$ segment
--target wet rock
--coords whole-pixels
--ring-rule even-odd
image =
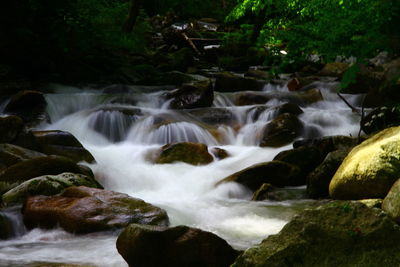
[[[337,199],[354,199],[377,198],[382,198],[386,196],[394,182],[399,178],[398,175],[400,171],[400,127],[393,127],[382,131],[368,139],[359,145],[352,149],[339,168],[331,181],[329,188],[330,197]]]
[[[48,116],[45,110],[47,105],[45,98],[41,92],[33,91],[25,90],[27,91],[21,91],[15,95],[11,97],[10,102],[5,106],[4,112],[7,114],[15,115],[20,117],[28,127],[32,127],[38,124],[43,121],[48,121]]]
[[[302,122],[294,115],[289,113],[285,113],[278,116],[273,121],[266,125],[260,145],[260,146],[279,147],[287,144],[293,141],[297,137],[301,134],[303,127]]]
[[[356,138],[348,136],[343,136],[339,135],[337,136],[328,136],[320,138],[309,139],[305,139],[296,141],[293,143],[293,147],[296,148],[303,146],[314,146],[319,149],[323,156],[324,157],[330,152],[337,150],[348,149],[352,148],[358,144],[358,138]]]
[[[267,80],[269,80],[273,78],[273,76],[267,71],[255,69],[250,69],[245,73],[245,77],[250,77],[258,79]]]
[[[327,76],[342,77],[345,71],[349,68],[349,64],[340,62],[334,62],[332,63],[327,63],[323,68],[318,74],[322,76]]]
[[[301,185],[301,178],[299,182],[300,173],[300,169],[296,166],[284,162],[278,161],[270,161],[272,162],[261,163],[253,165],[245,169],[235,173],[223,179],[216,184],[217,186],[223,183],[230,182],[235,182],[243,185],[249,188],[254,191],[258,190],[263,184],[267,183],[277,187],[290,186]]]
[[[346,88],[341,89],[341,92],[347,94],[365,94],[380,87],[384,80],[384,72],[374,70],[362,64],[358,64],[352,68],[356,68],[357,73],[354,81],[348,84]]]
[[[252,200],[259,201],[265,200],[276,201],[280,201],[295,200],[304,199],[306,196],[304,191],[298,189],[288,188],[276,188],[269,184],[264,184],[256,191],[255,191],[252,197]]]
[[[220,92],[227,92],[248,91],[260,91],[265,87],[265,82],[251,78],[243,77],[226,72],[216,74],[216,79],[215,86],[214,90]]]
[[[160,154],[155,161],[155,163],[161,164],[177,162],[184,162],[193,165],[205,165],[210,163],[214,160],[212,156],[208,151],[207,145],[196,143],[183,142],[181,143],[167,144],[161,148]]]
[[[73,135],[68,132],[56,130],[50,131],[34,131],[32,132],[38,143],[40,147],[40,152],[50,155],[55,155],[67,157],[75,162],[85,161],[90,163],[94,162],[94,158],[82,145]]]
[[[64,191],[66,188],[74,186],[83,186],[97,188],[103,188],[93,177],[89,177],[81,174],[67,173],[63,173],[58,175],[47,175],[34,178],[24,182],[7,192],[2,196],[3,203],[9,204],[14,203],[22,203],[30,196],[40,195],[44,195],[49,196],[58,194]]]
[[[167,99],[171,100],[170,104],[170,108],[175,109],[186,109],[206,107],[210,107],[212,104],[214,99],[214,95],[210,79],[205,81],[197,82],[195,83],[182,85],[180,88],[171,92],[167,93],[166,98]]]
[[[30,150],[25,148],[10,144],[0,144],[0,163],[7,167],[9,167],[19,162],[35,158],[46,156],[46,155],[36,151]]]
[[[303,113],[302,109],[298,106],[298,105],[290,103],[286,103],[281,105],[270,108],[266,106],[258,106],[250,109],[248,113],[252,112],[252,118],[253,120],[257,120],[259,119],[261,114],[267,110],[269,109],[273,110],[272,115],[272,117],[277,117],[285,113],[289,113],[297,116]]]
[[[211,149],[211,153],[218,159],[221,160],[226,158],[230,156],[228,152],[224,149],[216,147],[215,147]]]
[[[218,125],[223,124],[230,125],[235,124],[236,120],[236,119],[233,113],[229,109],[223,108],[219,108],[212,107],[208,108],[193,109],[186,111],[190,114],[194,116],[194,117],[202,122],[212,125],[215,125],[220,126]]]
[[[37,177],[45,175],[55,175],[60,174],[65,172],[80,173],[86,175],[92,176],[92,175],[69,159],[61,156],[53,156],[44,156],[26,160],[15,164],[11,166],[4,171],[0,175],[0,182],[15,183],[21,183],[27,180]]]
[[[266,96],[261,93],[248,92],[244,92],[235,96],[234,103],[234,104],[238,106],[253,105],[260,104],[264,104],[270,100],[270,97]]]
[[[396,107],[388,107],[384,106],[375,109],[372,111],[362,119],[361,124],[362,130],[367,134],[371,134],[385,129],[394,126],[400,125],[400,110]]]
[[[298,104],[310,104],[318,102],[324,100],[320,90],[316,88],[312,88],[307,90],[296,92],[296,96],[299,98],[301,103]]]
[[[304,87],[311,84],[314,81],[306,78],[298,77],[296,78],[294,78],[288,81],[287,86],[287,87],[289,91],[298,91],[300,90]]]
[[[29,228],[39,227],[44,228],[53,228],[59,225],[68,232],[77,233],[85,233],[98,231],[109,230],[125,227],[131,223],[149,224],[165,226],[168,225],[168,217],[165,211],[149,204],[140,199],[133,198],[125,194],[104,190],[80,186],[78,187],[70,187],[65,190],[63,194],[56,196],[37,196],[29,197],[26,201],[23,209],[24,221],[25,225]]]
[[[131,224],[119,235],[117,242],[117,247],[118,251],[127,262],[131,266],[154,267],[152,266],[180,267],[184,267],[188,266],[199,267],[207,266],[212,267],[222,267],[229,266],[235,259],[239,253],[230,246],[226,241],[211,233],[198,229],[185,226],[177,226],[172,228]]]
[[[13,141],[18,135],[22,130],[23,126],[23,122],[21,118],[17,116],[11,115],[4,115],[0,116],[0,143],[9,143]]]
[[[396,266],[400,260],[400,256],[397,252],[400,248],[399,240],[400,236],[399,227],[386,215],[380,209],[370,208],[358,202],[334,201],[320,207],[303,211],[285,226],[279,234],[270,236],[260,244],[245,251],[235,262],[231,267],[264,266],[278,267],[287,266],[362,266]]]
[[[279,154],[274,157],[274,160],[279,160],[299,167],[301,171],[301,175],[303,179],[303,183],[306,184],[306,178],[307,174],[316,168],[323,160],[321,152],[315,147],[306,147],[305,146],[297,148],[280,152]]]
[[[350,151],[350,149],[343,149],[339,150],[336,150],[328,153],[326,157],[321,164],[314,169],[307,177],[307,193],[310,198],[318,199],[319,198],[329,198],[329,185],[331,181],[337,170],[343,161]]]
[[[400,223],[400,180],[397,180],[393,185],[387,195],[384,199],[382,205],[382,209],[394,220],[398,223]]]
[[[104,136],[108,139],[113,142],[119,142],[125,139],[128,131],[132,125],[133,122],[137,121],[142,114],[141,110],[137,108],[117,107],[105,107],[94,110],[89,121],[89,127]]]

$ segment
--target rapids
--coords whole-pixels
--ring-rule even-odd
[[[52,123],[41,125],[40,129],[55,129],[68,131],[75,135],[94,156],[97,163],[90,165],[97,179],[106,189],[126,193],[163,208],[167,211],[172,225],[189,225],[213,232],[226,240],[237,249],[245,249],[259,242],[269,235],[277,233],[296,212],[308,206],[312,201],[303,198],[305,187],[291,188],[299,194],[299,200],[278,202],[266,201],[250,201],[251,194],[245,187],[235,184],[224,184],[215,188],[215,183],[233,173],[256,163],[270,161],[280,151],[290,149],[291,145],[279,148],[258,148],[263,128],[274,116],[273,107],[293,100],[285,87],[265,85],[264,94],[274,98],[263,105],[249,106],[235,106],[232,100],[234,93],[215,93],[213,109],[226,115],[227,120],[221,123],[210,122],[198,116],[208,109],[197,110],[193,112],[169,110],[162,97],[165,88],[147,88],[129,87],[129,94],[108,94],[89,89],[84,90],[62,86],[54,86],[55,93],[47,94],[48,110]],[[17,237],[0,242],[0,266],[39,266],[43,263],[65,263],[104,267],[127,266],[116,250],[115,241],[118,233],[98,233],[76,236],[58,229],[52,230],[35,229],[28,232],[19,224]],[[359,128],[359,116],[353,113],[334,93],[334,83],[316,83],[323,95],[324,101],[311,104],[299,103],[304,112],[299,117],[307,127],[303,134],[303,138],[333,135],[357,135]],[[231,156],[223,160],[216,160],[207,166],[194,166],[183,163],[165,164],[152,164],[147,159],[154,151],[164,144],[184,141],[197,142],[207,144],[210,148],[217,147],[225,149]],[[346,95],[347,101],[358,107],[362,96]],[[11,216],[16,211],[5,211],[17,226],[19,219]]]

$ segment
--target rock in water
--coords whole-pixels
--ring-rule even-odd
[[[303,211],[284,227],[279,234],[270,236],[260,244],[245,251],[235,262],[231,267],[259,267],[263,266],[274,267],[287,267],[297,266],[318,267],[322,266],[326,267],[381,266],[397,266],[400,261],[399,249],[400,227],[379,209],[375,208],[369,208],[360,202],[334,201],[320,207]]]
[[[172,228],[131,224],[119,236],[117,242],[117,249],[130,266],[151,267],[159,266],[170,267],[225,267],[230,265],[234,261],[238,254],[226,241],[211,233],[198,229],[185,226],[178,226]]]
[[[285,113],[280,115],[271,122],[266,125],[263,136],[260,146],[265,147],[265,146],[274,147],[279,147],[287,144],[293,141],[296,137],[300,135],[303,128],[302,122],[294,115],[289,113]]]
[[[66,157],[76,162],[85,161],[90,163],[94,162],[94,158],[71,133],[63,131],[55,130],[50,131],[34,131],[32,132],[36,140],[40,147],[41,152],[45,153],[49,155],[57,155]]]
[[[296,166],[284,162],[278,161],[270,161],[272,162],[261,163],[253,165],[245,169],[235,173],[227,177],[220,181],[216,184],[217,186],[223,183],[230,182],[236,182],[241,184],[249,188],[254,191],[261,187],[265,183],[280,187],[287,186],[301,185],[302,181],[300,174],[300,169]]]
[[[329,189],[330,196],[335,199],[355,199],[378,198],[384,198],[395,181],[399,178],[400,168],[400,127],[393,127],[384,130],[373,136],[354,148],[346,157],[334,176],[330,184]]]
[[[84,186],[96,188],[103,188],[94,178],[80,174],[68,173],[64,173],[59,175],[47,175],[31,179],[19,185],[5,193],[2,197],[3,203],[11,203],[24,202],[27,197],[37,195],[47,195],[45,196],[54,195],[60,193],[69,187],[76,186]]]
[[[166,96],[167,99],[171,100],[170,104],[170,108],[175,109],[187,109],[196,108],[209,107],[212,105],[214,98],[214,93],[212,88],[212,84],[210,80],[205,80],[207,81],[202,81],[189,84],[185,84],[176,90],[169,92]]]
[[[183,143],[168,144],[162,147],[159,157],[154,161],[159,164],[172,163],[178,161],[187,163],[193,165],[204,165],[212,162],[214,157],[209,153],[206,145],[202,144],[186,142],[181,142]]]
[[[141,199],[133,198],[125,194],[104,190],[81,186],[67,188],[63,194],[56,196],[36,196],[28,198],[25,203],[23,211],[25,225],[29,228],[39,227],[48,228],[53,228],[59,225],[67,231],[74,233],[85,233],[98,231],[109,230],[125,227],[131,223],[149,224],[165,226],[169,224],[167,213],[161,209],[145,202]]]

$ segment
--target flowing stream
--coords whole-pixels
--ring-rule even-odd
[[[231,183],[215,187],[215,183],[227,176],[256,163],[270,161],[280,151],[290,149],[291,145],[279,148],[262,148],[258,146],[263,128],[274,117],[275,107],[288,102],[297,102],[304,111],[299,117],[306,127],[302,138],[316,137],[341,134],[356,136],[359,129],[359,116],[355,114],[338,98],[333,89],[335,83],[316,83],[325,100],[306,105],[283,87],[266,85],[262,94],[271,97],[269,101],[262,105],[234,106],[234,93],[215,93],[214,107],[187,111],[174,111],[167,108],[168,104],[162,98],[164,88],[145,88],[129,87],[129,94],[108,94],[88,89],[84,91],[55,85],[55,93],[46,95],[52,124],[41,125],[40,129],[55,129],[68,131],[75,135],[94,156],[97,163],[90,165],[97,179],[106,189],[125,193],[166,209],[172,225],[188,225],[210,231],[225,239],[237,249],[245,249],[258,243],[269,235],[277,233],[296,212],[310,205],[311,200],[304,199],[305,187],[289,188],[299,199],[279,202],[273,201],[250,201],[252,193],[242,186]],[[0,266],[44,266],[49,263],[60,264],[64,263],[98,267],[127,266],[115,248],[117,233],[96,233],[78,236],[67,233],[60,229],[50,230],[35,229],[27,232],[20,224],[17,237],[0,242]],[[215,159],[210,165],[194,166],[185,163],[153,164],[149,160],[163,144],[183,141],[197,142],[207,144],[210,151],[215,147],[225,149],[230,156],[222,160]],[[347,100],[355,106],[359,104],[361,97],[346,95]],[[17,224],[20,220],[13,210],[4,212]]]

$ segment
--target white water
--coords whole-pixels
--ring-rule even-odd
[[[259,202],[249,201],[251,194],[247,189],[237,184],[224,184],[215,188],[215,183],[233,173],[256,163],[270,161],[280,151],[291,148],[290,145],[276,149],[258,147],[261,132],[267,121],[273,118],[273,109],[267,109],[254,120],[253,106],[235,107],[231,100],[232,94],[218,94],[214,103],[216,107],[228,107],[236,121],[235,125],[209,125],[183,112],[165,110],[165,104],[159,99],[160,93],[153,93],[148,95],[135,97],[135,107],[140,107],[142,114],[133,116],[120,112],[133,107],[128,104],[111,104],[116,98],[91,92],[83,94],[60,94],[48,95],[49,111],[53,124],[44,126],[45,129],[60,129],[73,133],[94,156],[98,163],[90,165],[99,181],[108,189],[129,194],[167,210],[172,225],[189,225],[213,232],[225,239],[236,248],[244,249],[258,243],[266,237],[279,231],[295,212],[305,207],[309,201]],[[107,267],[126,265],[115,249],[116,233],[101,233],[79,236],[75,236],[58,229],[49,231],[35,229],[19,238],[0,242],[0,266],[19,266],[32,263],[55,263],[88,264]],[[322,85],[321,90],[326,101],[303,107],[304,113],[299,117],[309,128],[305,132],[305,136],[317,135],[321,136],[341,134],[356,136],[358,129],[358,117],[330,90],[330,86]],[[206,143],[210,148],[215,147],[223,148],[231,155],[227,158],[204,166],[192,166],[184,163],[164,164],[153,164],[147,160],[164,143],[187,141]],[[265,93],[280,96],[266,103],[268,107],[285,102],[284,98],[287,94],[283,88],[268,86]],[[94,125],[93,118],[99,118],[101,124],[108,129],[99,132]],[[102,104],[115,110],[99,113],[99,108]],[[352,96],[349,100],[354,105],[360,100]],[[115,134],[119,136],[120,142],[110,142],[109,138],[116,140]]]

